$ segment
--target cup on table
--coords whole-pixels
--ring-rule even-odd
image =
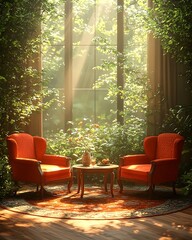
[[[93,167],[96,163],[96,159],[92,158],[94,159],[91,159],[91,164]]]

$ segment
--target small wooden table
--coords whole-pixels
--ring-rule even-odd
[[[81,198],[83,198],[84,192],[84,175],[86,174],[93,173],[100,174],[104,174],[104,186],[106,193],[107,191],[107,178],[109,174],[110,176],[110,189],[112,197],[114,197],[113,191],[113,187],[115,175],[114,170],[118,168],[119,166],[114,164],[98,166],[98,165],[91,166],[93,165],[91,165],[87,167],[82,165],[83,164],[79,164],[77,165],[73,165],[73,169],[76,170],[77,170],[78,191],[76,192],[79,193],[81,189]]]

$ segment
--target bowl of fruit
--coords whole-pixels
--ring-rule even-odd
[[[105,158],[101,160],[98,164],[100,166],[109,166],[110,164],[110,160],[107,158]]]

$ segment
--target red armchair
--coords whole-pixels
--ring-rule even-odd
[[[143,183],[149,186],[149,190],[151,195],[155,189],[155,185],[171,182],[173,183],[173,190],[175,194],[175,183],[177,179],[178,175],[180,161],[181,155],[184,139],[181,135],[173,133],[163,133],[157,136],[149,136],[144,139],[144,154],[130,155],[125,156],[120,158],[119,170],[118,175],[118,183],[120,187],[120,192],[124,191],[123,190],[123,184],[124,180],[128,181],[137,182]]]
[[[64,156],[52,155],[46,154],[46,141],[44,138],[36,136],[32,136],[26,133],[14,133],[6,138],[8,150],[8,155],[10,166],[11,164],[12,177],[15,182],[20,182],[33,183],[37,185],[37,191],[39,186],[41,187],[40,190],[42,198],[44,191],[44,186],[51,182],[67,180],[68,182],[68,189],[69,193],[72,185],[72,173],[70,165],[70,158]]]

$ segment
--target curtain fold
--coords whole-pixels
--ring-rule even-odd
[[[168,112],[170,108],[173,108],[177,105],[186,105],[189,101],[189,93],[187,90],[187,86],[184,75],[184,67],[180,64],[176,63],[176,60],[169,55],[170,54],[165,54],[162,48],[160,40],[154,38],[151,32],[148,37],[148,71],[149,87],[150,89],[148,97],[148,122],[147,135],[159,134],[161,130],[161,126],[165,116]],[[152,0],[148,0],[148,6],[152,8]]]
[[[184,64],[175,62],[177,61],[169,55],[164,53],[159,39],[154,39],[151,33],[148,38],[148,71],[149,87],[150,89],[148,97],[148,106],[147,133],[148,135],[159,134],[161,131],[161,126],[164,120],[170,109],[178,105],[185,106],[190,105],[192,101],[191,90],[187,82],[185,74],[185,68]]]
[[[178,74],[177,76],[178,69],[178,65],[174,59],[168,54],[164,54],[161,45],[160,40],[153,38],[151,33],[148,38],[148,69],[149,87],[150,89],[148,97],[148,107],[149,111],[148,118],[148,125],[147,134],[158,134],[164,117],[168,110],[178,104],[177,97],[177,90]]]

